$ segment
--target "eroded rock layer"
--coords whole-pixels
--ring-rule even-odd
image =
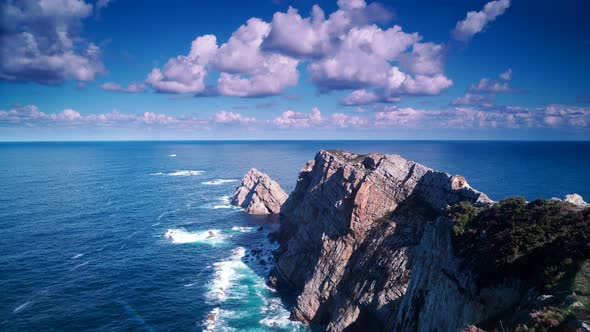
[[[287,195],[283,190],[278,183],[270,179],[270,177],[254,168],[252,168],[243,178],[240,186],[237,187],[232,199],[232,204],[244,208],[247,213],[260,215],[269,214],[279,214],[281,206],[287,199]]]
[[[331,331],[359,328],[391,330],[395,328],[401,303],[411,277],[413,260],[427,224],[433,224],[440,212],[450,205],[463,201],[481,205],[493,203],[486,195],[471,188],[463,177],[436,171],[396,155],[371,154],[359,155],[342,151],[320,151],[313,160],[307,163],[300,172],[296,188],[281,208],[280,249],[277,262],[270,275],[270,283],[276,287],[293,289],[300,293],[291,318],[321,326]]]

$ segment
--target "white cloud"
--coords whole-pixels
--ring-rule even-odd
[[[224,110],[218,112],[213,115],[212,119],[214,123],[221,124],[241,124],[256,123],[256,119],[253,117],[246,117],[238,113],[230,112]]]
[[[464,96],[457,98],[451,102],[452,105],[475,106],[481,108],[492,108],[497,107],[495,100],[497,94],[502,93],[515,93],[519,91],[509,86],[509,83],[512,78],[512,69],[509,69],[499,75],[498,79],[483,78],[476,84],[470,86]]]
[[[278,117],[272,120],[270,123],[278,128],[287,129],[298,129],[321,128],[343,128],[352,127],[359,128],[367,124],[368,121],[358,116],[349,116],[343,113],[334,113],[328,116],[323,116],[318,107],[313,107],[310,113],[297,112],[290,110],[284,112]]]
[[[510,5],[510,0],[497,0],[488,2],[481,11],[472,11],[468,12],[466,18],[463,20],[458,22],[452,32],[453,37],[457,40],[465,42],[470,40],[474,35],[482,31],[490,22],[495,20],[499,16],[503,14]]]
[[[311,113],[303,113],[297,112],[290,110],[284,112],[278,117],[271,122],[275,125],[280,128],[308,128],[322,124],[324,120],[319,109],[317,108],[313,108]]]
[[[373,103],[379,99],[379,98],[374,92],[368,91],[364,89],[355,90],[345,97],[340,100],[341,104],[349,106],[358,105],[364,105],[368,104]]]
[[[212,35],[207,35],[196,38],[192,43],[191,50],[187,56],[178,56],[169,60],[162,69],[158,68],[154,68],[147,77],[146,82],[159,92],[170,93],[197,93],[205,91],[205,79],[207,75],[206,66],[217,52],[217,48],[216,37]]]
[[[73,126],[85,128],[100,127],[119,127],[123,128],[144,127],[158,127],[171,129],[184,128],[210,129],[219,126],[231,124],[238,125],[244,125],[256,123],[256,119],[252,117],[247,117],[237,113],[222,111],[216,113],[208,119],[192,115],[181,115],[177,116],[151,112],[144,112],[139,114],[121,113],[115,110],[107,113],[93,114],[84,114],[72,109],[66,109],[58,113],[45,113],[40,111],[36,105],[26,105],[24,106],[17,106],[7,110],[0,110],[0,126],[27,127],[66,127]]]
[[[205,78],[208,71],[218,71],[219,75],[215,89],[221,95],[244,97],[253,97],[282,94],[288,87],[297,85],[299,78],[298,65],[305,60],[313,83],[322,91],[355,89],[364,89],[375,96],[373,101],[395,102],[403,95],[436,95],[453,84],[443,73],[442,45],[419,41],[423,38],[417,33],[406,33],[397,24],[385,30],[373,23],[384,21],[392,15],[377,3],[368,4],[363,0],[338,1],[339,8],[326,18],[323,10],[318,5],[313,6],[311,17],[302,17],[297,10],[291,7],[284,13],[280,12],[273,14],[273,20],[269,23],[257,18],[252,18],[234,32],[227,42],[218,47],[213,47],[208,60],[195,63],[190,56],[179,56],[170,60],[162,70],[155,67],[147,81],[159,92],[181,93],[185,92],[200,93],[205,90]],[[391,74],[402,74],[402,83],[394,88],[390,84],[392,80]],[[401,66],[392,71],[397,61]]]
[[[270,30],[270,25],[256,18],[252,18],[237,30],[227,42],[220,47],[214,65],[221,73],[217,83],[219,93],[223,95],[246,97],[273,95],[281,93],[286,87],[296,85],[299,77],[297,69],[298,61],[288,56],[262,51],[260,47]]]
[[[132,83],[130,84],[126,87],[124,87],[119,84],[112,82],[108,82],[100,85],[100,88],[106,91],[120,92],[127,93],[134,93],[145,92],[146,89],[145,84],[141,83]]]
[[[92,5],[81,0],[65,0],[57,1],[27,0],[29,1],[4,2],[0,3],[0,42],[2,46],[0,53],[0,79],[15,81],[35,82],[43,84],[60,84],[67,80],[90,81],[94,80],[96,76],[105,72],[105,68],[100,59],[101,49],[92,43],[85,42],[79,34],[82,19],[92,15]]]

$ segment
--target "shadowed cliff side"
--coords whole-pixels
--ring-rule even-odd
[[[399,304],[409,281],[413,249],[421,239],[424,225],[451,204],[468,201],[478,204],[489,204],[492,200],[469,186],[463,177],[438,172],[396,155],[371,154],[359,155],[341,151],[320,151],[314,160],[307,163],[302,170],[295,189],[281,209],[282,216],[279,237],[281,247],[277,262],[270,275],[270,283],[276,287],[302,290],[291,318],[323,326],[329,330],[340,331],[371,323],[376,327],[390,329],[394,327]]]

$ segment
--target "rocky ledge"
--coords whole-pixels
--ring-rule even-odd
[[[515,328],[526,324],[505,315],[512,310],[529,316],[528,324],[542,330],[543,324],[563,324],[555,316],[557,311],[564,322],[571,313],[587,315],[587,309],[579,309],[590,305],[590,278],[590,264],[586,263],[590,252],[590,210],[570,202],[579,202],[581,198],[571,196],[566,201],[550,200],[528,203],[523,200],[497,203],[471,187],[463,176],[436,171],[396,155],[372,154],[363,155],[333,150],[319,152],[300,172],[295,189],[281,207],[281,226],[276,237],[280,244],[269,280],[270,286],[295,292],[298,296],[290,318],[302,321],[320,330],[337,331],[434,331],[456,331],[469,328],[500,328],[499,322],[513,322]],[[539,274],[556,273],[578,286],[574,300],[556,296],[551,303],[562,309],[543,311],[544,306],[528,300],[569,292],[541,289],[546,283],[533,283],[534,278],[513,273],[514,268],[524,258],[530,266],[538,266],[539,260],[543,261]],[[490,275],[491,271],[478,269],[474,257],[491,262],[503,262],[507,264],[496,267],[491,263],[487,264],[494,272],[492,281],[481,277],[481,270]],[[549,247],[547,252],[565,259],[565,264],[542,260],[539,248]],[[567,257],[550,248],[553,243],[565,243],[568,237],[573,239],[567,246],[569,251]],[[249,179],[233,197],[245,197],[246,189],[254,187]],[[502,239],[511,234],[512,242],[504,248]],[[572,303],[576,305],[577,311],[561,308]],[[484,256],[478,249],[481,245],[490,250]],[[567,220],[563,226],[555,225],[556,220]],[[547,222],[541,226],[536,224],[538,217]],[[510,220],[497,225],[489,220]],[[572,321],[583,327],[583,321]],[[487,229],[483,225],[496,225]],[[240,202],[252,200],[234,199]]]
[[[278,183],[270,179],[270,177],[254,168],[252,168],[243,178],[240,186],[237,187],[232,199],[232,204],[244,208],[247,213],[260,215],[269,214],[279,214],[282,205],[286,200],[288,196],[283,190]]]

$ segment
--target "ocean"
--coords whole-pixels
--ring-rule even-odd
[[[266,173],[288,192],[294,188],[299,169],[321,149],[344,149],[359,153],[375,152],[394,153],[436,169],[465,176],[471,185],[496,200],[517,195],[528,199],[558,197],[575,192],[590,200],[590,142],[332,141],[220,142],[94,142],[0,143],[0,331],[304,331],[304,326],[288,320],[289,304],[264,284],[273,247],[266,236],[277,226],[264,217],[250,216],[228,202],[242,176],[253,166]]]

